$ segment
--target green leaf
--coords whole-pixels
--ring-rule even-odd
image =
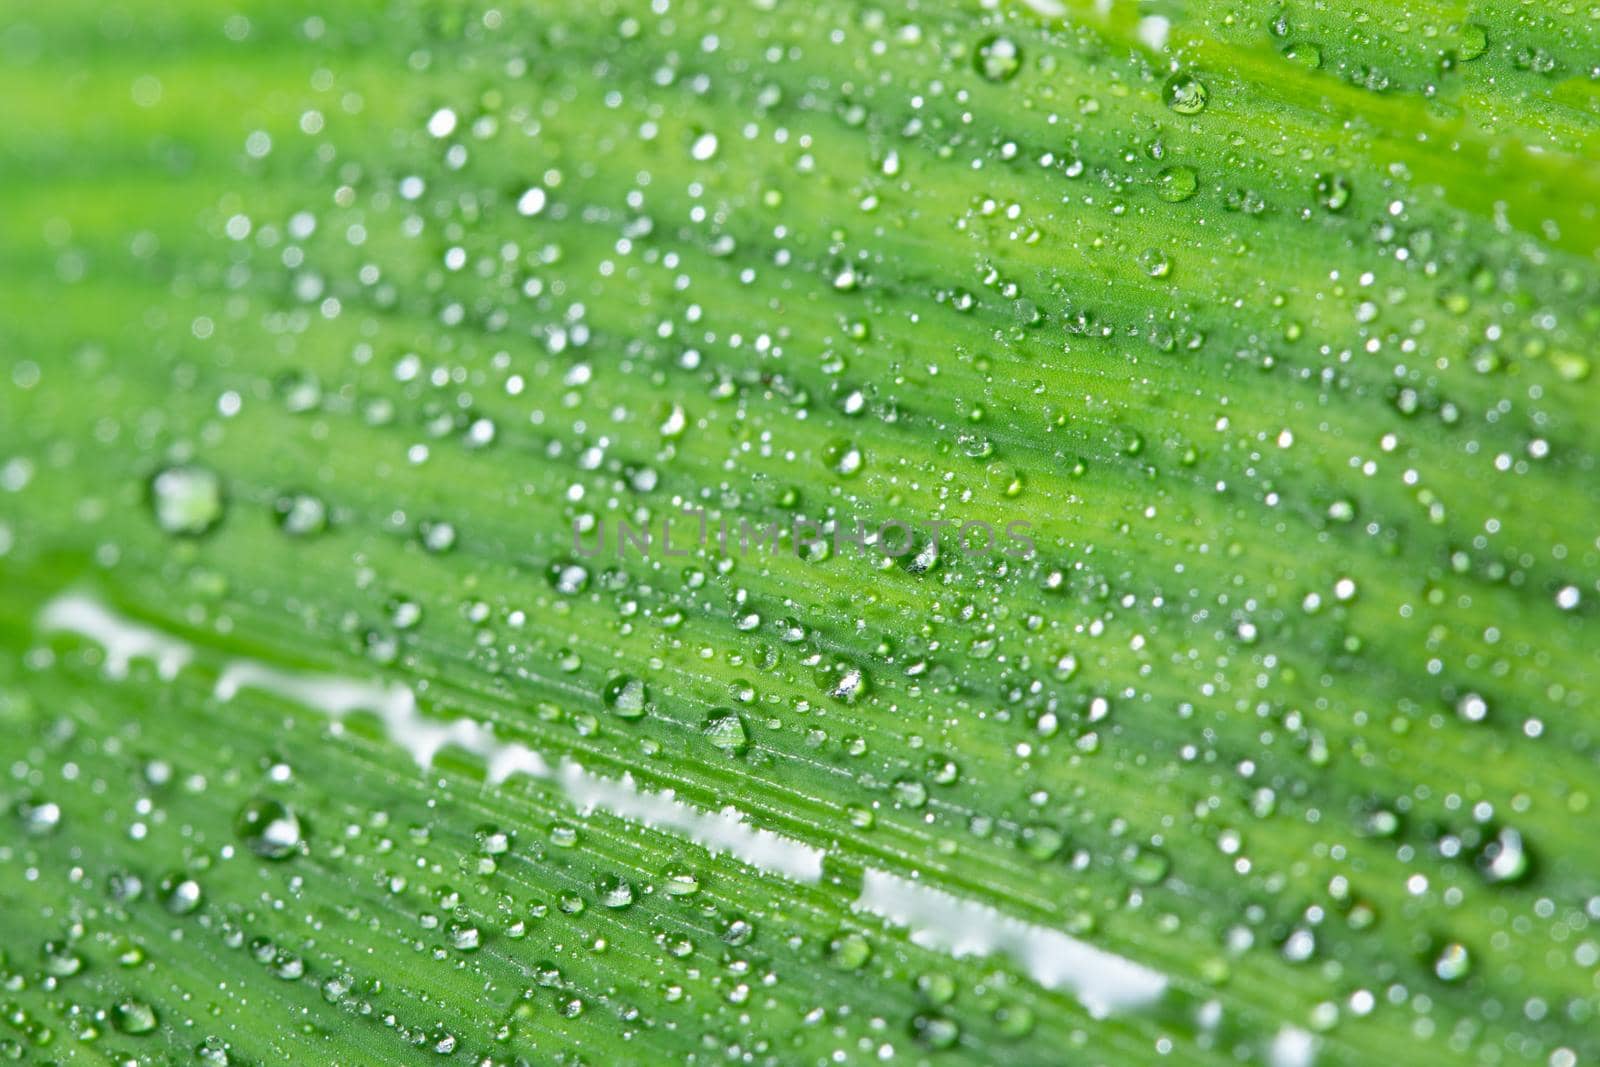
[[[1273,3],[668,0],[167,4],[151,10],[70,1],[20,8],[0,25],[0,583],[0,812],[0,1050],[23,1062],[938,1063],[1582,1064],[1600,1057],[1600,872],[1589,829],[1600,754],[1600,436],[1591,363],[1600,344],[1600,24],[1586,5]]]

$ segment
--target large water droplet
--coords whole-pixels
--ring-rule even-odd
[[[310,537],[324,532],[328,525],[328,508],[320,498],[306,492],[292,492],[279,497],[274,504],[274,510],[280,529],[291,536],[300,537]]]
[[[731,709],[722,708],[713,710],[702,729],[702,733],[712,746],[733,755],[743,754],[748,745],[748,733],[742,717]]]
[[[126,999],[116,1003],[111,1012],[112,1023],[118,1031],[131,1036],[145,1035],[155,1030],[158,1024],[157,1013],[147,1002],[134,999]]]
[[[1198,188],[1198,175],[1193,168],[1183,165],[1177,165],[1163,169],[1157,177],[1156,189],[1158,197],[1165,202],[1174,203],[1185,201],[1194,195]]]
[[[1450,942],[1442,948],[1434,963],[1435,974],[1442,980],[1448,982],[1460,981],[1470,974],[1472,962],[1470,953],[1466,947],[1458,942]]]
[[[974,54],[974,66],[978,73],[988,81],[999,83],[1009,81],[1019,73],[1022,65],[1022,52],[1017,43],[1005,35],[993,35],[980,42]]]
[[[25,831],[30,835],[42,836],[52,833],[59,827],[62,813],[59,805],[52,801],[34,798],[18,801],[15,811]]]
[[[648,688],[642,680],[631,676],[622,675],[614,678],[607,684],[603,696],[606,706],[619,717],[626,719],[636,719],[642,717],[646,712],[649,700]]]
[[[160,884],[160,895],[164,906],[169,913],[175,915],[188,915],[199,909],[204,894],[198,882],[180,874],[172,874],[164,878]]]
[[[1323,174],[1317,176],[1315,183],[1315,196],[1318,204],[1330,212],[1340,212],[1348,205],[1353,191],[1347,180],[1338,175]]]
[[[241,808],[236,820],[236,829],[250,851],[264,859],[279,860],[288,858],[302,849],[304,841],[304,828],[296,812],[275,800],[258,798],[249,801]]]
[[[1500,830],[1496,837],[1485,845],[1478,857],[1479,869],[1487,880],[1494,883],[1510,883],[1519,881],[1526,877],[1531,869],[1532,860],[1519,831],[1508,827]]]
[[[1163,91],[1163,100],[1170,109],[1179,114],[1186,115],[1198,114],[1206,108],[1210,92],[1205,85],[1192,75],[1186,74],[1174,74],[1165,84]]]

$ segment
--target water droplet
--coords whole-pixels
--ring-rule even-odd
[[[854,970],[864,965],[871,956],[871,946],[861,935],[854,933],[845,933],[835,937],[829,944],[829,959],[832,964],[843,969]]]
[[[698,161],[708,161],[716,155],[719,145],[718,137],[712,132],[704,132],[697,137],[692,144],[690,152],[692,158]]]
[[[954,1021],[942,1016],[917,1015],[912,1022],[912,1032],[920,1043],[930,1048],[939,1050],[952,1048],[960,1039],[960,1028]]]
[[[51,801],[34,798],[18,801],[15,811],[25,831],[30,835],[41,836],[51,834],[59,827],[62,814],[60,806]]]
[[[249,801],[241,808],[236,819],[236,830],[252,853],[267,860],[284,860],[301,851],[304,845],[304,831],[302,823],[294,810],[273,799],[257,798]]]
[[[156,1012],[147,1002],[134,999],[124,999],[115,1004],[111,1012],[112,1023],[118,1031],[131,1036],[138,1036],[150,1033],[156,1029],[158,1021]]]
[[[896,802],[905,807],[915,809],[920,808],[926,804],[928,794],[926,785],[918,779],[903,777],[895,780],[892,784],[892,793]]]
[[[860,449],[851,442],[837,441],[826,445],[823,450],[823,458],[827,466],[842,477],[851,477],[858,473],[864,465],[864,457]]]
[[[588,570],[579,564],[568,562],[552,563],[546,573],[552,585],[559,594],[566,596],[574,596],[584,591],[587,587],[590,577]]]
[[[493,827],[485,827],[479,829],[475,834],[480,852],[486,856],[500,856],[506,854],[511,846],[511,836],[506,832]]]
[[[1133,846],[1123,853],[1122,868],[1130,879],[1139,885],[1155,885],[1165,878],[1170,868],[1170,861],[1165,854],[1155,849]]]
[[[457,533],[453,524],[445,521],[425,520],[418,524],[418,536],[425,550],[433,554],[443,554],[453,549],[457,539]]]
[[[1155,248],[1149,248],[1139,255],[1139,264],[1142,270],[1152,278],[1163,278],[1169,275],[1171,268],[1170,262],[1165,252]]]
[[[1033,1009],[1024,1004],[1009,1004],[997,1009],[994,1017],[1002,1035],[1011,1039],[1020,1039],[1032,1032],[1036,1021],[1036,1016]]]
[[[1170,109],[1179,114],[1192,115],[1200,113],[1207,106],[1209,91],[1205,85],[1192,75],[1186,74],[1175,74],[1166,81],[1163,91],[1163,100]]]
[[[615,876],[608,876],[597,886],[597,894],[600,901],[606,908],[623,909],[631,906],[635,899],[633,887],[628,880]]]
[[[997,83],[1007,82],[1018,74],[1022,65],[1022,52],[1017,43],[1005,35],[993,35],[979,43],[974,56],[974,67],[985,80]]]
[[[326,504],[319,497],[303,492],[294,492],[279,497],[273,505],[279,526],[288,535],[298,537],[308,537],[324,532],[328,526],[328,516]]]
[[[724,943],[736,947],[741,946],[748,943],[754,935],[756,929],[748,920],[741,918],[736,918],[728,924],[723,934]]]
[[[204,1039],[194,1050],[194,1054],[197,1061],[209,1067],[228,1067],[232,1063],[226,1042],[219,1037],[211,1036]]]
[[[414,601],[404,597],[395,597],[388,604],[390,624],[400,630],[409,630],[418,625],[422,616],[422,607]]]
[[[1471,61],[1480,57],[1487,51],[1489,36],[1487,31],[1481,24],[1467,23],[1462,26],[1459,36],[1459,44],[1456,51],[1458,60],[1465,62]]]
[[[163,878],[159,886],[160,894],[163,905],[171,915],[189,915],[200,907],[203,897],[201,886],[193,879],[180,874],[172,874]]]
[[[742,717],[735,711],[725,708],[713,709],[702,729],[702,733],[712,746],[731,755],[743,754],[748,745],[748,732]]]
[[[681,868],[675,868],[667,871],[664,882],[664,891],[671,896],[692,896],[700,890],[700,881],[698,877],[693,871]]]
[[[649,693],[646,684],[640,679],[625,674],[612,678],[604,690],[603,699],[607,707],[618,716],[625,719],[636,719],[642,717],[648,709],[649,701]]]
[[[1298,42],[1290,44],[1283,49],[1283,56],[1291,62],[1309,69],[1316,69],[1322,66],[1322,54],[1320,48],[1311,43]]]
[[[431,136],[441,139],[449,136],[456,129],[458,121],[456,113],[451,108],[440,108],[431,115],[427,122],[427,131]]]
[[[1193,168],[1183,165],[1176,165],[1162,170],[1157,177],[1157,194],[1160,199],[1171,204],[1186,201],[1198,191],[1198,174]]]
[[[1330,212],[1340,212],[1347,206],[1351,198],[1352,190],[1347,180],[1338,175],[1323,174],[1317,176],[1315,183],[1315,194],[1317,203]]]
[[[42,953],[44,961],[43,970],[47,975],[57,978],[66,978],[80,973],[86,964],[83,958],[68,942],[51,940],[44,943],[42,947]]]
[[[120,904],[129,904],[139,899],[143,892],[143,882],[137,875],[124,871],[112,872],[107,881],[107,891],[111,899]]]
[[[1459,942],[1450,942],[1443,947],[1434,962],[1434,971],[1438,978],[1447,982],[1457,982],[1467,977],[1471,970],[1472,962],[1469,950]]]
[[[198,537],[210,531],[222,520],[225,510],[225,498],[220,477],[208,468],[192,465],[179,465],[165,468],[155,474],[150,481],[150,498],[157,523],[164,532],[180,536]]]
[[[917,991],[926,1003],[936,1006],[947,1004],[955,997],[957,990],[956,981],[945,972],[928,972],[917,976],[915,983]]]
[[[544,209],[547,202],[547,194],[542,188],[535,186],[529,188],[522,193],[517,202],[516,209],[519,215],[526,217],[538,216]]]
[[[860,668],[850,667],[842,672],[831,692],[831,696],[848,704],[854,703],[865,690],[865,678]]]
[[[1510,828],[1502,828],[1494,839],[1485,845],[1478,857],[1478,866],[1485,879],[1493,883],[1512,883],[1520,881],[1528,875],[1532,865],[1531,857],[1519,832]]]
[[[1307,961],[1314,955],[1317,946],[1315,933],[1307,928],[1299,928],[1292,931],[1282,946],[1282,954],[1285,960],[1292,963],[1301,963]]]
[[[1590,376],[1592,368],[1590,360],[1579,353],[1563,350],[1551,352],[1551,362],[1558,376],[1565,382],[1578,382],[1586,380]]]
[[[1047,861],[1058,855],[1065,843],[1065,836],[1058,830],[1050,826],[1034,825],[1023,828],[1022,835],[1023,848],[1033,858],[1040,861]]]

